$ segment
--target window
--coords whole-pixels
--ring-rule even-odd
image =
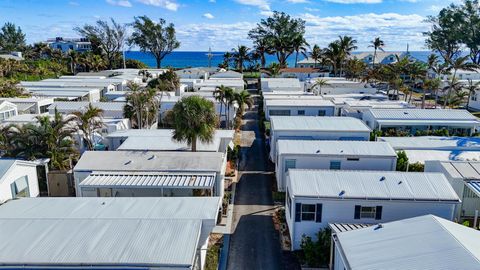
[[[318,112],[318,116],[325,116],[326,115],[326,111],[324,110],[319,110]]]
[[[351,157],[347,158],[347,161],[359,161],[359,158],[357,157]]]
[[[29,192],[28,179],[27,175],[19,178],[12,183],[11,182],[11,187],[12,197],[13,199],[21,197],[28,197],[30,196]]]
[[[288,170],[289,169],[296,168],[296,160],[288,159],[286,160],[285,161],[285,166],[284,171],[287,172]]]
[[[297,115],[303,115],[301,116],[305,115],[305,110],[298,110]]]
[[[341,161],[330,161],[330,169],[333,170],[340,170],[341,168]]]
[[[269,112],[270,116],[290,116],[290,110],[270,110]]]
[[[380,220],[382,217],[382,206],[367,206],[355,205],[355,208],[354,219],[371,219]]]
[[[314,204],[302,204],[301,211],[301,220],[304,221],[314,221],[315,219],[316,205]]]
[[[477,101],[477,96],[478,95],[474,94],[471,96],[471,100],[473,101]]]

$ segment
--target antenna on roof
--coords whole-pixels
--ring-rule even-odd
[[[210,46],[209,49],[207,56],[208,58],[208,67],[211,68],[211,61],[213,57],[212,51]]]

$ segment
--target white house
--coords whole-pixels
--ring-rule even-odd
[[[194,91],[204,91],[207,89],[211,89],[208,91],[213,91],[218,87],[222,86],[229,87],[237,91],[241,91],[245,89],[245,83],[242,79],[222,78],[218,78],[216,79],[210,79],[204,80],[200,82],[194,83],[193,86]]]
[[[8,101],[2,100],[0,100],[0,122],[1,122],[11,117],[18,115],[18,112],[17,105],[14,104]]]
[[[46,42],[49,46],[50,48],[60,50],[65,53],[69,51],[86,52],[91,50],[92,49],[91,42],[86,38],[69,38],[58,37],[50,39],[49,38]]]
[[[427,269],[478,269],[480,258],[480,232],[457,223],[432,215],[424,215],[410,218],[342,232],[332,230],[332,243],[330,269],[335,270],[346,270],[365,269],[374,270],[397,269],[422,270]]]
[[[33,98],[29,97],[27,98],[0,98],[0,101],[7,101],[16,105],[17,106],[18,114],[39,114],[44,113],[48,111],[48,106],[49,106],[54,102],[53,98]]]
[[[415,108],[415,106],[409,104],[408,102],[391,100],[369,100],[347,99],[349,100],[344,100],[344,104],[341,109],[341,115],[344,116],[354,117],[359,119],[363,119],[363,113],[369,109],[404,109]]]
[[[431,136],[421,136],[417,137],[380,137],[376,139],[379,141],[383,141],[388,143],[397,151],[404,151],[409,159],[409,163],[414,163],[418,162],[423,164],[428,160],[451,161],[461,161],[476,160],[480,161],[480,138],[476,137],[453,137]]]
[[[243,74],[235,71],[229,70],[223,70],[223,69],[213,74],[208,78],[210,79],[243,79]]]
[[[398,62],[397,61],[397,57],[401,58],[407,55],[406,53],[398,52],[391,52],[377,51],[376,54],[373,52],[365,52],[351,55],[351,58],[361,60],[367,64],[367,65],[371,66],[375,63],[376,64],[386,65],[394,63]]]
[[[440,130],[444,129],[448,130],[450,135],[461,135],[468,136],[474,133],[480,123],[478,119],[466,110],[434,109],[369,109],[363,113],[363,121],[374,130],[378,130],[387,131],[392,130],[409,132],[411,134],[415,134],[417,131]]]
[[[325,71],[321,69],[309,67],[299,67],[297,68],[285,68],[280,70],[281,77],[286,78],[296,78],[303,82],[304,81],[314,78],[325,77],[329,77],[329,71]]]
[[[8,200],[23,197],[35,197],[39,196],[39,186],[38,181],[37,166],[42,166],[35,162],[11,159],[2,159],[0,161],[0,204]]]
[[[72,114],[73,112],[84,111],[88,108],[89,104],[96,108],[103,110],[102,118],[119,119],[124,119],[124,114],[123,116],[125,104],[126,103],[118,102],[66,102],[62,101],[62,102],[57,101],[48,107],[49,114],[54,114],[55,108],[59,112],[63,114]]]
[[[278,150],[277,160],[275,161],[276,169],[277,188],[281,191],[285,190],[286,179],[289,169],[320,169],[343,170],[364,170],[387,171],[394,171],[396,168],[397,155],[393,149],[388,143],[380,142],[352,141],[328,141],[306,140],[278,140],[277,146]]]
[[[8,202],[0,206],[0,220],[2,245],[9,246],[0,255],[0,264],[6,268],[15,268],[19,266],[31,269],[83,269],[87,268],[98,269],[204,269],[210,234],[217,223],[218,211],[221,201],[219,197],[186,197],[182,198],[27,198]]]
[[[334,103],[330,100],[301,98],[303,99],[269,99],[265,100],[265,106],[264,108],[266,120],[270,120],[270,116],[335,116],[336,108]]]
[[[466,161],[441,161],[434,160],[425,162],[425,172],[439,172],[444,174],[462,201],[462,204],[458,212],[457,217],[462,220],[472,220],[475,215],[476,210],[480,211],[480,162]]]
[[[134,197],[193,196],[197,195],[210,196],[223,196],[226,154],[214,152],[179,152],[135,151],[85,151],[73,170],[76,192],[78,197]]]
[[[304,92],[304,83],[300,82],[298,78],[261,78],[261,89],[263,93],[270,92],[296,92],[294,93]]]
[[[74,87],[52,87],[47,86],[43,87],[24,87],[26,91],[30,93],[33,97],[40,98],[44,98],[59,99],[73,101],[79,101],[96,102],[100,101],[101,95],[101,90],[98,88],[94,88],[82,87],[78,88]]]
[[[310,79],[306,81],[306,88],[308,91],[317,93],[323,95],[331,95],[354,94],[377,94],[377,89],[372,87],[368,84],[362,82],[349,80],[344,78],[338,77],[336,78],[326,78],[326,86],[314,86],[314,85],[318,79]]]
[[[429,214],[433,214],[450,220],[454,220],[456,207],[461,201],[443,174],[439,173],[414,173],[383,171],[351,171],[329,170],[305,170],[291,169],[287,178],[286,205],[285,213],[292,244],[292,249],[299,249],[303,234],[304,235],[313,237],[319,230],[327,227],[329,223],[381,223]]]
[[[370,138],[370,129],[361,121],[355,118],[343,117],[323,117],[301,116],[271,116],[271,126],[269,143],[270,149],[270,159],[274,162],[277,156],[277,151],[276,149],[278,140],[284,139],[295,140],[323,140],[362,141],[368,141]]]
[[[469,103],[468,105],[468,109],[478,111],[480,111],[480,90],[477,90],[471,94]]]

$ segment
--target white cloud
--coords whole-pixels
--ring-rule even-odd
[[[334,3],[347,4],[371,4],[382,3],[382,0],[323,0],[325,1]]]
[[[305,7],[306,12],[307,11],[314,12],[318,12],[321,10],[317,8],[315,8]]]
[[[310,3],[310,1],[308,0],[287,0],[287,2],[295,4],[304,3]]]
[[[209,0],[210,3],[216,3],[216,0]]]
[[[160,7],[173,11],[177,11],[179,7],[179,4],[174,0],[136,0],[139,2],[146,5],[150,5],[158,7]]]
[[[266,0],[234,0],[238,3],[244,5],[258,7],[260,10],[259,14],[265,16],[271,16],[273,13],[270,8],[269,2]]]
[[[69,5],[74,6],[79,6],[80,4],[79,3],[74,1],[70,1],[69,4]]]
[[[127,0],[106,0],[107,3],[111,5],[117,6],[128,7],[132,7],[132,4]]]
[[[201,16],[208,19],[214,19],[214,16],[210,13],[206,13]]]

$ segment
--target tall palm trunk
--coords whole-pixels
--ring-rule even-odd
[[[372,65],[373,70],[375,67],[375,63],[377,51],[377,49],[375,46],[374,51],[374,55]]]
[[[295,67],[297,67],[298,63],[298,58],[299,52],[300,51],[296,50],[295,63]]]
[[[191,146],[191,148],[192,152],[196,152],[197,150],[197,138],[196,136],[192,136],[191,141],[192,141]]]

